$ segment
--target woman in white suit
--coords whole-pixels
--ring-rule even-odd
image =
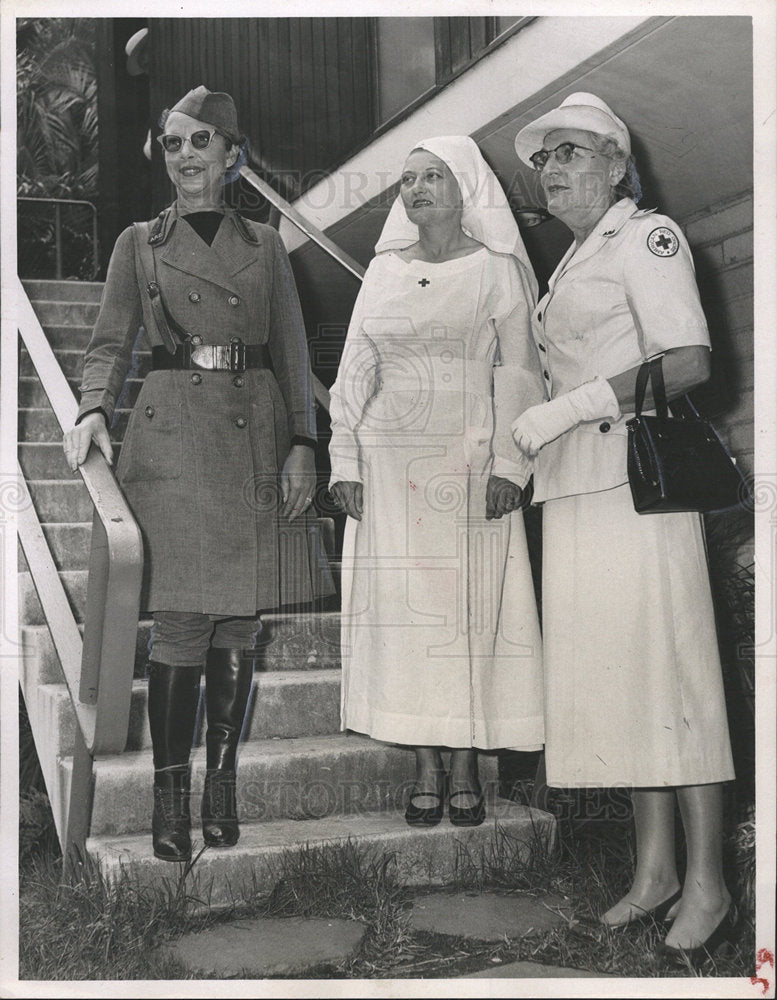
[[[543,503],[543,627],[546,687],[546,760],[548,785],[566,787],[627,785],[632,788],[637,844],[637,865],[632,889],[600,918],[611,928],[640,920],[674,920],[662,950],[667,957],[701,959],[731,933],[730,897],[722,872],[722,783],[733,777],[723,687],[700,517],[690,513],[641,516],[634,512],[626,470],[626,415],[633,412],[636,374],[642,361],[661,355],[668,398],[677,397],[709,378],[709,339],[686,240],[672,219],[636,208],[641,196],[626,125],[596,96],[580,92],[520,131],[515,141],[519,158],[538,169],[550,212],[572,229],[575,239],[550,280],[548,292],[533,311],[533,332],[546,390],[546,401],[525,411],[513,425],[514,438],[526,456],[535,456],[535,500]],[[686,836],[688,869],[681,888],[675,863],[674,814],[678,801]]]

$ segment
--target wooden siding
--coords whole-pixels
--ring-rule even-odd
[[[268,174],[281,175],[288,194],[295,194],[340,162],[351,150],[369,137],[373,128],[371,85],[371,21],[366,18],[233,18],[193,19],[165,18],[149,20],[151,71],[151,109],[155,118],[163,108],[172,106],[186,91],[201,84],[231,93],[236,101],[241,128],[249,136],[252,155]],[[162,206],[170,198],[161,155],[154,149],[154,207]]]

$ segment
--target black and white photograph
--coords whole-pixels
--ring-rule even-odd
[[[607,3],[385,3],[71,4],[10,0],[0,9],[2,274],[0,413],[0,912],[0,996],[774,997],[777,557],[777,8],[767,0]]]

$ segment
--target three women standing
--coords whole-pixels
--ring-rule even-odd
[[[521,513],[498,519],[520,507],[530,470],[510,438],[510,423],[527,407],[542,400],[542,386],[528,332],[535,291],[534,280],[513,216],[498,182],[471,138],[451,135],[422,141],[410,152],[400,179],[400,193],[388,216],[354,309],[336,382],[331,390],[331,490],[348,514],[343,552],[342,727],[415,748],[417,777],[405,819],[411,824],[430,825],[441,821],[447,793],[451,821],[464,826],[482,822],[485,810],[473,747],[538,749],[543,741],[539,628]],[[447,777],[439,748],[453,748]]]

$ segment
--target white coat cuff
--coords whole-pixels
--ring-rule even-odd
[[[526,486],[532,474],[532,464],[531,460],[527,458],[522,460],[510,460],[501,456],[495,456],[491,470],[491,474],[507,480],[522,488]]]

